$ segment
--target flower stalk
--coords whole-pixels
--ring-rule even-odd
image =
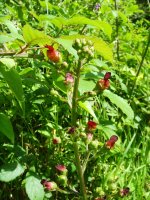
[[[72,127],[76,127],[77,117],[77,112],[78,96],[79,79],[80,77],[80,70],[83,64],[83,62],[79,60],[78,63],[77,69],[76,70],[74,86],[73,92],[72,103],[71,121],[71,123]],[[73,145],[75,157],[75,161],[78,175],[79,176],[80,186],[80,193],[83,200],[86,200],[87,198],[86,194],[86,190],[84,180],[83,171],[82,173],[82,168],[80,160],[79,148],[76,140],[76,133],[74,133],[73,135],[72,133],[73,139]]]

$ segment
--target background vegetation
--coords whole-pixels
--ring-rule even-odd
[[[148,200],[150,196],[149,156],[150,110],[150,66],[149,60],[150,56],[149,47],[150,40],[149,21],[149,1],[121,0],[103,0],[99,1],[81,0],[48,1],[32,0],[28,1],[4,0],[0,2],[0,30],[0,121],[0,199],[6,200],[15,199],[13,200],[28,199],[32,200],[53,199],[67,200],[76,199],[109,199]],[[51,45],[61,53],[62,61],[56,63],[49,59],[45,45]],[[75,144],[77,145],[80,164],[84,170],[84,180],[86,188],[87,198],[82,193],[82,186],[76,156]],[[106,72],[111,72],[110,87],[104,90],[95,88],[99,80],[103,80]],[[77,89],[78,98],[75,113],[73,110],[75,105],[72,101],[74,98],[73,93],[74,83],[79,77],[79,85]],[[113,148],[108,149],[106,145],[112,135],[116,135],[118,139]],[[87,126],[88,121],[96,122],[97,127],[90,131]],[[83,47],[88,45],[93,45],[91,49],[91,54]],[[76,69],[82,62],[82,67],[79,74]],[[66,170],[59,170],[57,165],[63,165]],[[71,74],[71,81],[66,78],[67,73]],[[53,183],[47,186],[42,180]],[[89,132],[93,135],[93,139],[89,139]],[[74,42],[79,40],[82,44],[78,45]]]

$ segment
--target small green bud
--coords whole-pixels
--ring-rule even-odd
[[[59,183],[64,186],[68,185],[67,184],[68,179],[66,175],[59,175],[58,178]]]

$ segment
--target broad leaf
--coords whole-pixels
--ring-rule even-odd
[[[23,28],[23,35],[24,39],[28,45],[29,45],[33,44],[32,45],[38,44],[40,46],[47,44],[51,44],[53,41],[53,39],[49,36],[45,35],[44,32],[39,31],[34,29],[29,25],[25,25]]]
[[[83,102],[79,101],[79,106],[85,110],[92,115],[94,119],[98,122],[98,120],[96,116],[92,107],[91,103],[88,101]]]
[[[104,96],[108,98],[109,98],[109,100],[113,103],[119,108],[121,109],[124,114],[126,114],[129,119],[133,119],[134,117],[134,113],[132,109],[125,99],[124,99],[121,97],[115,94],[108,90],[105,90],[103,93]]]
[[[24,172],[25,168],[25,167],[21,165],[21,164],[17,162],[12,162],[14,163],[9,163],[3,166],[0,171],[0,181],[8,182],[13,180],[19,176]]]
[[[2,67],[4,66],[1,66],[0,71],[2,74],[5,80],[9,86],[11,90],[14,94],[19,103],[20,106],[23,112],[24,115],[25,113],[25,109],[24,94],[22,86],[22,82],[20,77],[18,73],[15,69],[11,68],[11,69],[7,71],[7,70]]]
[[[41,181],[34,176],[30,176],[26,179],[26,183],[25,186],[26,192],[30,200],[43,200],[44,198],[44,189],[40,182]]]
[[[7,135],[8,140],[9,138],[11,142],[14,143],[14,133],[12,125],[9,119],[5,114],[1,113],[0,114],[0,132],[2,132],[6,137]]]

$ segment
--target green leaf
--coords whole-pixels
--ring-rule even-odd
[[[104,42],[101,38],[98,38],[93,36],[77,35],[71,35],[67,36],[63,36],[60,38],[68,40],[73,40],[73,41],[78,38],[80,39],[81,38],[85,38],[87,40],[91,40],[93,43],[94,47],[98,54],[99,54],[105,58],[107,60],[111,62],[113,62],[113,54],[112,50],[108,44]]]
[[[2,132],[6,137],[7,135],[8,140],[9,138],[11,142],[14,143],[14,133],[12,125],[9,119],[5,114],[1,113],[0,114],[0,132]]]
[[[19,176],[24,172],[25,168],[25,167],[21,165],[21,164],[17,162],[12,162],[14,163],[9,163],[3,166],[0,171],[0,181],[7,182],[11,181],[18,177]]]
[[[76,16],[75,16],[67,21],[67,25],[78,24],[84,25],[85,24],[91,25],[97,28],[102,30],[103,32],[109,36],[110,39],[111,37],[112,29],[111,25],[110,25],[107,23],[103,21],[97,20],[92,20],[82,16],[78,15]]]
[[[94,28],[96,27],[97,29],[101,29],[110,39],[111,37],[112,29],[111,25],[103,21],[98,20],[94,20],[87,18],[83,16],[77,15],[69,19],[67,19],[63,17],[58,17],[51,15],[40,15],[38,18],[39,21],[46,21],[53,24],[59,28],[63,27],[61,26],[78,25],[90,25],[94,27]]]
[[[34,176],[30,176],[26,179],[26,183],[25,186],[26,192],[30,200],[43,200],[44,198],[44,189],[40,182],[41,181]]]
[[[55,39],[56,42],[60,44],[71,54],[77,59],[78,59],[77,51],[72,47],[73,41],[68,40],[59,38]]]
[[[124,99],[121,97],[115,94],[108,90],[105,90],[103,93],[104,96],[108,98],[109,98],[109,100],[113,103],[119,108],[121,109],[124,114],[126,114],[129,119],[133,119],[134,117],[134,113],[132,109],[125,99]]]
[[[13,23],[14,22],[12,22],[8,20],[7,19],[4,23],[8,28],[10,30],[11,34],[12,37],[16,39],[20,39],[20,40],[24,41],[23,36],[18,33],[18,29],[16,27]]]
[[[15,40],[14,36],[13,38],[11,34],[6,34],[8,35],[0,35],[0,43],[4,43],[14,41]]]
[[[5,58],[1,58],[0,61],[1,62],[9,68],[11,68],[15,66],[16,64],[14,60],[15,59]]]
[[[23,112],[24,115],[25,113],[25,109],[24,94],[22,86],[22,82],[20,77],[18,73],[15,69],[12,68],[9,70],[8,71],[3,68],[3,66],[0,67],[0,72],[1,72],[5,80],[9,86],[11,90],[14,94],[19,103],[20,106]]]
[[[92,115],[94,119],[98,122],[98,120],[96,116],[92,107],[91,103],[88,101],[83,102],[79,101],[79,106],[85,110]]]
[[[81,76],[79,84],[79,90],[81,95],[85,92],[87,92],[92,91],[95,86],[95,83],[91,80],[84,80]]]
[[[25,25],[23,28],[23,34],[24,40],[25,40],[27,44],[31,45],[31,44],[33,45],[38,44],[40,46],[47,44],[51,44],[53,41],[54,40],[50,37],[44,34],[45,33],[34,29],[29,25]]]

